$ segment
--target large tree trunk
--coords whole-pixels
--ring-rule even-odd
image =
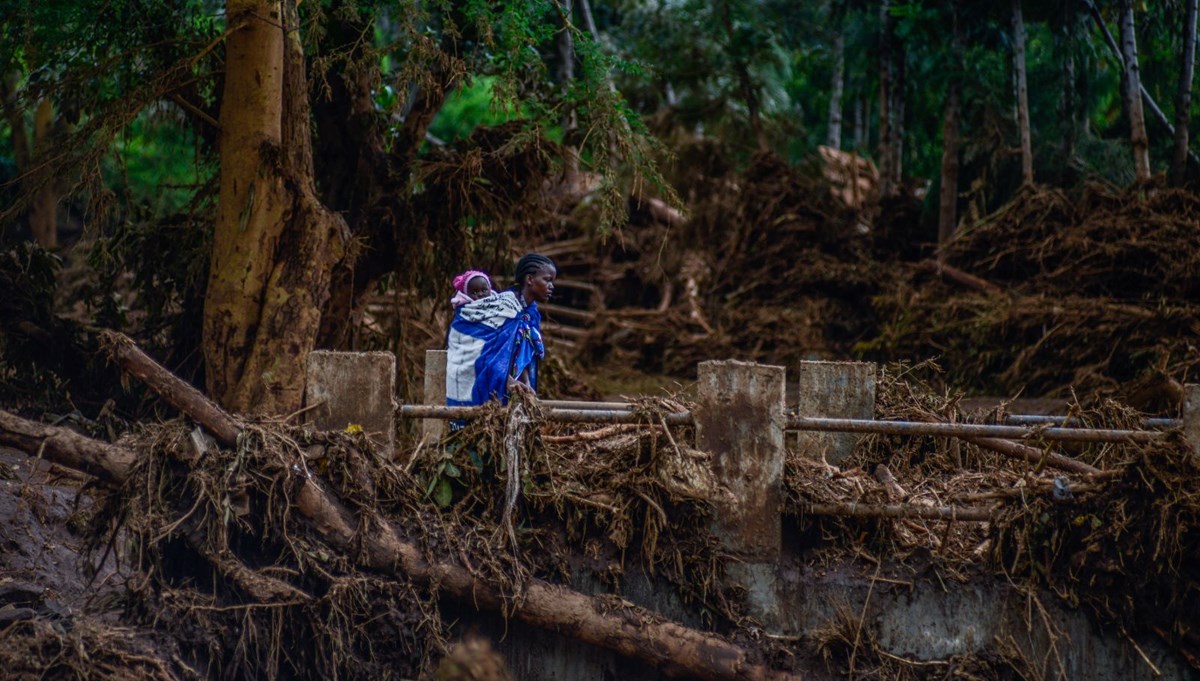
[[[1017,120],[1019,128],[1023,184],[1032,184],[1034,179],[1027,83],[1025,50],[1026,38],[1021,4],[1021,0],[1011,0],[1014,48],[1014,62],[1017,102]]]
[[[843,20],[843,7],[841,3],[835,3],[831,18],[831,22],[834,32],[832,49],[833,67],[830,100],[828,109],[826,146],[836,149],[841,149],[842,121],[842,102],[844,91],[844,66],[845,60]]]
[[[1150,175],[1150,168],[1148,142],[1141,96],[1140,70],[1138,60],[1132,0],[1120,0],[1120,23],[1121,51],[1124,63],[1124,79],[1125,85],[1124,98],[1130,125],[1130,140],[1133,152],[1135,176],[1138,183],[1149,181]]]
[[[958,156],[960,125],[960,96],[962,80],[962,60],[964,51],[957,3],[952,3],[952,42],[951,59],[954,72],[947,85],[943,124],[943,152],[941,162],[941,171],[939,201],[939,218],[938,241],[939,246],[947,242],[954,234],[957,224],[957,211],[959,162]],[[942,258],[940,249],[938,259]]]
[[[1183,33],[1179,83],[1176,97],[1174,149],[1171,172],[1172,183],[1181,187],[1185,182],[1188,159],[1189,139],[1189,119],[1191,104],[1192,84],[1194,73],[1197,26],[1198,0],[1189,0],[1187,4]]]
[[[313,178],[308,102],[298,18],[291,0],[228,0],[226,15],[232,30],[226,44],[225,88],[222,96],[221,131],[220,197],[204,314],[204,351],[209,392],[228,408],[245,413],[285,414],[299,409],[303,395],[305,357],[314,346],[333,266],[343,258],[347,238],[345,222],[316,199]]]
[[[54,105],[48,97],[40,100],[34,112],[32,143],[22,111],[17,107],[19,72],[4,73],[4,80],[0,84],[0,95],[3,99],[3,107],[10,131],[14,159],[20,181],[21,192],[26,196],[26,216],[33,240],[45,249],[58,247],[57,220],[57,206],[58,196],[57,183],[49,168],[41,160],[48,150],[54,121]]]

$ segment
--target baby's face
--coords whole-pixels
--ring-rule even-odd
[[[484,277],[476,276],[468,283],[467,290],[468,296],[474,300],[478,300],[489,295],[490,289],[488,282]]]

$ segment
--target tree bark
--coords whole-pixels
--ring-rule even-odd
[[[893,76],[891,93],[892,100],[890,108],[892,121],[890,128],[891,143],[890,150],[892,155],[891,166],[892,175],[891,184],[895,191],[902,189],[906,110],[906,55],[905,44],[896,40],[893,44],[892,58],[893,62]]]
[[[760,151],[768,151],[769,147],[761,119],[761,105],[758,91],[751,74],[749,65],[743,55],[738,52],[738,43],[731,8],[732,0],[720,0],[720,16],[727,40],[727,54],[733,65],[741,96],[747,107],[748,121],[750,130]],[[580,0],[581,4],[585,7],[588,0]]]
[[[1106,43],[1121,67],[1124,75],[1126,61],[1120,47],[1105,23],[1102,14],[1090,0],[1085,1],[1095,22],[1101,31]],[[1171,123],[1145,87],[1141,84],[1140,93],[1145,106],[1149,107],[1151,112],[1159,122],[1168,132],[1171,136],[1175,136],[1175,128]],[[1190,160],[1194,163],[1200,163],[1200,157],[1189,149],[1187,153]],[[1083,100],[1088,101],[1085,93]],[[1083,83],[1086,87],[1086,78]]]
[[[1192,83],[1194,75],[1198,4],[1198,0],[1189,0],[1186,7],[1180,63],[1180,75],[1176,98],[1174,148],[1171,172],[1172,183],[1177,186],[1182,186],[1186,179],[1189,145],[1189,123],[1191,103]]]
[[[865,109],[868,107],[861,95],[855,98],[854,115],[854,129],[853,133],[854,147],[855,151],[861,152],[866,146],[868,137],[866,120],[867,116]]]
[[[844,91],[845,40],[843,25],[843,15],[844,11],[842,3],[838,2],[832,11],[831,22],[834,30],[832,50],[833,66],[830,100],[828,109],[826,145],[834,149],[841,149],[842,123],[843,119],[842,102]]]
[[[44,248],[50,249],[58,247],[57,220],[57,207],[58,195],[57,184],[49,168],[43,165],[42,157],[48,149],[54,121],[54,105],[48,97],[40,100],[34,112],[32,142],[22,111],[17,107],[19,72],[4,74],[4,81],[0,83],[0,94],[6,119],[9,124],[12,147],[22,193],[28,196],[25,213],[33,240]]]
[[[880,85],[879,138],[879,147],[878,151],[880,178],[880,197],[891,197],[897,189],[893,182],[893,161],[892,108],[893,73],[894,67],[892,53],[894,49],[894,22],[889,10],[890,0],[880,0],[880,16],[881,20],[879,78]]]
[[[1138,62],[1135,28],[1132,0],[1120,0],[1120,19],[1121,51],[1124,63],[1125,87],[1124,98],[1130,125],[1130,140],[1133,153],[1135,176],[1138,184],[1150,180],[1150,168],[1148,142],[1141,96],[1140,70]]]
[[[0,409],[0,444],[18,449],[37,458],[42,458],[72,469],[81,471],[107,482],[122,482],[128,477],[136,460],[135,454],[126,448],[97,441],[65,428],[50,426],[26,420]]]
[[[1062,154],[1068,166],[1075,153],[1079,130],[1079,100],[1076,89],[1075,30],[1074,8],[1072,2],[1063,2],[1061,20],[1062,24],[1061,32],[1056,35],[1056,45],[1062,68],[1061,74],[1063,83],[1060,93],[1059,114],[1062,125]]]
[[[1025,50],[1026,38],[1021,4],[1021,0],[1011,0],[1014,48],[1014,65],[1017,95],[1017,120],[1019,128],[1023,183],[1027,185],[1034,183],[1033,159],[1031,141],[1031,130],[1029,112]]]
[[[33,237],[42,248],[52,249],[58,247],[57,219],[57,197],[56,184],[47,167],[31,167],[30,171],[34,180],[34,196],[28,212],[28,218]],[[54,120],[54,105],[48,97],[39,102],[34,118],[34,133],[33,160],[40,166],[41,158],[49,147],[51,132]]]
[[[952,29],[951,67],[954,71],[949,80],[944,108],[943,131],[943,152],[941,162],[941,172],[939,198],[939,218],[938,241],[939,246],[943,245],[953,236],[957,226],[957,208],[959,163],[958,159],[960,124],[960,96],[962,79],[961,70],[964,50],[957,3],[951,3]],[[943,259],[940,249],[938,259]]]
[[[317,201],[313,179],[308,101],[295,5],[288,0],[228,0],[226,14],[233,30],[226,43],[225,89],[222,98],[220,148],[220,197],[204,314],[204,352],[209,392],[230,409],[245,413],[285,414],[297,410],[302,402],[305,358],[315,343],[323,305],[328,296],[331,270],[345,253],[347,232],[344,220]]]

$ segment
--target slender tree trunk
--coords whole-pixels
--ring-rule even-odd
[[[40,100],[34,114],[32,144],[25,119],[17,105],[19,95],[17,88],[21,75],[18,71],[5,74],[0,90],[5,117],[9,125],[12,147],[22,193],[27,197],[25,212],[33,240],[44,248],[57,248],[57,184],[48,167],[43,167],[41,160],[49,146],[54,119],[54,106],[48,98]]]
[[[768,151],[769,147],[761,119],[761,104],[757,88],[754,83],[749,66],[744,58],[737,53],[736,38],[731,6],[733,0],[721,0],[720,15],[727,41],[727,54],[733,64],[741,96],[747,107],[748,122],[759,151]],[[585,4],[588,0],[579,0]]]
[[[1062,67],[1061,77],[1063,82],[1059,107],[1059,115],[1062,126],[1062,154],[1069,166],[1075,152],[1078,135],[1078,100],[1076,90],[1076,72],[1074,42],[1075,38],[1074,4],[1068,0],[1062,4],[1062,32],[1058,35],[1057,45]]]
[[[1020,138],[1023,184],[1032,184],[1034,180],[1027,84],[1025,49],[1026,38],[1021,5],[1021,0],[1011,0],[1014,48],[1014,64],[1017,95],[1017,118]]]
[[[893,46],[893,61],[892,102],[890,107],[892,122],[890,128],[891,142],[890,147],[892,155],[891,165],[892,173],[891,184],[896,192],[902,187],[906,112],[906,59],[905,46],[897,41]]]
[[[324,303],[329,294],[330,271],[345,253],[347,233],[345,222],[315,199],[308,104],[298,18],[291,0],[227,0],[226,15],[233,30],[226,44],[226,69],[221,114],[220,197],[204,314],[204,351],[209,392],[229,409],[243,413],[285,414],[300,408],[304,383],[304,361],[315,342]]]
[[[1176,99],[1174,149],[1171,173],[1172,183],[1181,187],[1185,182],[1188,159],[1189,139],[1189,119],[1191,104],[1192,83],[1194,75],[1195,55],[1197,32],[1197,20],[1198,0],[1189,0],[1187,4],[1183,32],[1179,81]]]
[[[1106,42],[1121,67],[1122,73],[1122,87],[1123,99],[1128,89],[1126,86],[1127,62],[1122,49],[1110,32],[1100,12],[1090,0],[1085,0],[1093,18]],[[1145,87],[1141,85],[1139,76],[1139,91],[1141,96],[1141,100],[1163,127],[1167,129],[1169,135],[1175,136],[1175,127],[1163,112]],[[1194,163],[1200,163],[1200,157],[1189,149],[1187,153],[1189,159]],[[1136,42],[1133,49],[1136,56]],[[1085,91],[1083,99],[1087,101],[1086,93]],[[1132,12],[1129,18],[1132,22]]]
[[[894,68],[893,56],[894,44],[894,22],[889,10],[890,0],[880,0],[880,16],[881,20],[879,78],[880,85],[879,138],[879,148],[878,153],[880,177],[880,197],[888,197],[894,195],[896,188],[892,183],[893,171],[892,164],[894,159],[892,151],[893,136],[892,131],[893,74]]]
[[[43,248],[51,249],[58,247],[57,220],[57,184],[47,168],[35,167],[31,171],[35,186],[33,199],[28,212],[28,217],[33,237]],[[50,136],[54,118],[54,105],[48,98],[41,101],[36,110],[34,120],[34,136],[33,159],[35,164],[40,164],[50,143]]]
[[[844,63],[845,59],[844,48],[843,11],[841,4],[837,2],[832,13],[831,21],[834,31],[832,51],[833,63],[833,70],[830,100],[828,111],[827,138],[826,145],[835,149],[841,149],[842,118],[842,102],[844,91]]]
[[[867,143],[866,106],[864,98],[860,95],[854,99],[854,115],[853,146],[856,151],[861,151],[866,147]]]
[[[1124,97],[1130,124],[1130,139],[1133,152],[1136,181],[1140,183],[1150,180],[1149,150],[1141,96],[1140,70],[1138,60],[1132,0],[1122,0],[1120,4],[1120,28],[1122,55],[1124,61],[1125,87]]]
[[[962,63],[964,50],[957,3],[952,3],[952,42],[951,59],[954,72],[947,86],[947,93],[944,108],[943,131],[943,152],[941,162],[941,173],[939,199],[939,218],[938,245],[944,244],[953,236],[957,225],[957,209],[959,165],[958,156],[960,125],[960,96],[962,80]],[[943,258],[940,249],[938,259]]]

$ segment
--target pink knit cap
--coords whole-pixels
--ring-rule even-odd
[[[493,287],[490,278],[487,274],[481,271],[469,270],[457,276],[453,281],[453,286],[458,292],[466,293],[467,286],[472,279],[478,276],[483,276],[488,283],[489,290]]]

